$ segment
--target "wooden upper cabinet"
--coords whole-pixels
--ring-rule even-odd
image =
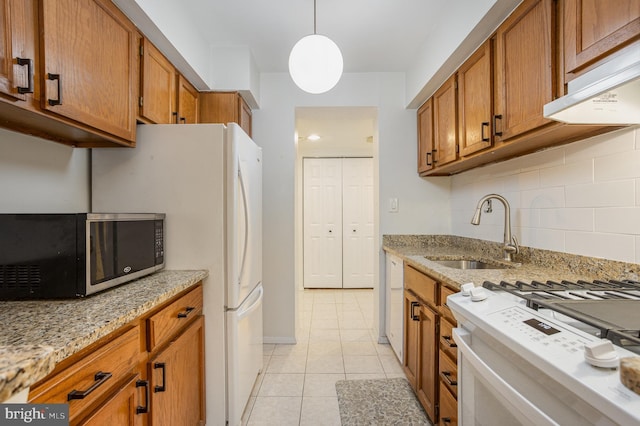
[[[0,0],[0,20],[3,24],[0,43],[0,92],[16,100],[26,100],[30,98],[39,97],[39,74],[37,68],[37,56],[38,52],[36,36],[37,32],[37,7],[36,0]]]
[[[170,124],[178,122],[178,115],[176,105],[176,90],[177,72],[171,62],[148,40],[145,37],[142,42],[142,61],[141,92],[142,98],[140,102],[140,116],[146,121],[157,124]]]
[[[199,101],[199,93],[182,75],[178,75],[178,90],[177,94],[178,112],[178,120],[180,124],[193,124],[199,122],[199,113],[198,109]]]
[[[565,79],[569,81],[587,67],[593,65],[634,42],[638,44],[635,48],[640,50],[640,0],[616,0],[612,2],[604,0],[565,0],[563,10]]]
[[[132,23],[110,2],[105,0],[41,0],[41,53],[44,84],[41,108],[130,141],[135,141],[135,96],[137,84],[136,30]]]
[[[238,92],[209,92],[200,94],[200,123],[223,123],[236,122],[250,136],[252,136],[252,120],[251,109]]]
[[[457,159],[458,143],[457,130],[456,85],[456,77],[454,73],[434,94],[433,99],[434,143],[434,162],[436,167],[455,161]]]
[[[417,116],[418,132],[418,173],[422,173],[431,170],[433,167],[433,152],[434,148],[433,129],[433,99],[429,98],[418,110]]]
[[[487,40],[458,70],[458,108],[459,138],[460,156],[466,156],[492,146],[493,79],[492,72],[492,45],[491,40]]]
[[[495,38],[496,52],[495,79],[496,91],[493,130],[497,140],[507,141],[553,121],[543,118],[543,106],[557,96],[555,48],[557,43],[556,37],[554,0],[524,0],[498,29]]]

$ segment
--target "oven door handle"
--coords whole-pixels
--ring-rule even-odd
[[[519,418],[532,426],[547,425],[559,425],[557,423],[529,401],[514,388],[503,379],[475,353],[468,343],[471,339],[471,333],[461,328],[453,328],[453,337],[458,346],[458,364],[463,359],[473,366],[478,375],[498,394],[502,402],[505,406],[509,406],[510,410],[513,414],[518,413]],[[459,388],[464,387],[461,364],[458,367],[458,376]]]

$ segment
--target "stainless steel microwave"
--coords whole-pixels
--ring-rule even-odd
[[[84,297],[157,271],[163,268],[165,263],[164,242],[164,214],[118,214],[72,213],[68,214],[0,214],[0,300],[67,298]]]

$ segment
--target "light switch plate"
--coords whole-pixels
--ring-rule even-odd
[[[399,209],[398,202],[398,198],[390,198],[389,201],[389,212],[393,213],[397,213]]]

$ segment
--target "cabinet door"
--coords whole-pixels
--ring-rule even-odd
[[[154,45],[146,39],[143,39],[142,70],[142,97],[140,113],[143,118],[157,124],[172,124],[178,122],[178,116],[176,106],[176,83],[177,75],[174,67]]]
[[[39,96],[39,86],[37,68],[37,48],[36,44],[37,24],[37,5],[35,0],[0,0],[0,23],[2,23],[0,38],[0,92],[10,96],[15,99],[24,100],[28,97]]]
[[[154,357],[149,366],[149,375],[151,383],[151,422],[153,426],[163,425],[190,426],[198,424],[204,424],[205,418],[204,391],[204,319],[201,315],[179,336],[164,350]]]
[[[434,136],[433,131],[433,98],[429,98],[419,109],[417,114],[418,130],[418,173],[422,173],[432,169],[433,165]]]
[[[193,124],[198,123],[198,92],[182,75],[178,75],[178,108],[179,124]]]
[[[496,87],[494,127],[493,131],[498,141],[505,141],[540,127],[553,121],[543,118],[543,106],[554,99],[556,87],[554,78],[556,67],[554,46],[556,46],[554,0],[525,0],[498,29],[495,37],[496,55],[495,81]]]
[[[458,141],[457,130],[456,85],[456,76],[452,75],[433,95],[434,123],[434,143],[435,147],[434,162],[436,167],[455,161],[457,157]]]
[[[617,0],[612,3],[601,0],[564,0],[564,48],[565,70],[568,79],[572,78],[574,73],[602,59],[632,42],[640,38],[640,0]]]
[[[252,112],[249,106],[238,93],[237,97],[239,104],[239,113],[238,111],[239,122],[238,123],[245,132],[251,137],[252,135]]]
[[[414,390],[417,390],[418,380],[419,346],[420,332],[420,315],[419,317],[420,304],[417,298],[411,293],[405,290],[404,295],[404,351],[403,370],[410,384]]]
[[[458,83],[459,143],[461,156],[466,156],[492,146],[491,125],[493,98],[492,57],[491,40],[487,40],[458,70]]]
[[[41,5],[41,41],[44,76],[42,108],[130,141],[135,140],[135,124],[134,95],[136,91],[136,29],[113,4],[104,0],[42,0]]]
[[[373,162],[371,158],[346,158],[342,160],[342,193],[343,205],[342,212],[343,234],[343,288],[373,288],[374,256],[374,244],[373,239],[374,231],[373,208],[374,202],[373,179]]]
[[[145,424],[144,420],[147,414],[144,411],[148,404],[147,395],[148,382],[139,380],[139,373],[130,380],[117,392],[89,416],[78,424],[85,426],[97,426],[101,425],[114,426],[140,426]]]
[[[437,399],[438,373],[437,355],[438,353],[437,336],[437,322],[438,318],[437,314],[428,307],[423,305],[417,310],[419,317],[419,335],[418,354],[419,364],[418,373],[419,373],[416,393],[427,414],[432,421],[435,419]]]

